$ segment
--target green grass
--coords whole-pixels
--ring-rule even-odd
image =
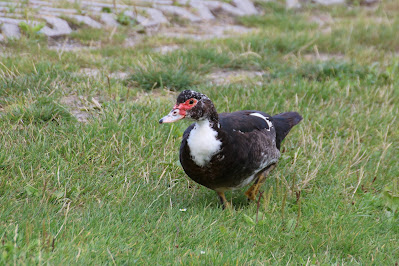
[[[12,122],[18,122],[26,124],[33,124],[52,121],[63,120],[69,121],[74,118],[64,107],[57,104],[50,98],[46,97],[41,97],[36,99],[34,103],[29,104],[28,106],[24,106],[16,104],[10,106],[10,109],[7,113],[6,120],[7,118]]]
[[[168,63],[160,61],[155,61],[150,59],[143,65],[137,65],[134,70],[134,72],[131,76],[130,79],[132,83],[137,85],[146,90],[151,90],[155,88],[167,88],[171,90],[179,90],[183,89],[188,88],[198,83],[199,77],[194,73],[188,70],[186,62],[181,61],[179,62]]]
[[[396,32],[399,7],[395,1],[383,1],[375,12],[354,6],[352,10],[311,6],[298,11],[288,11],[279,4],[258,2],[266,15],[239,18],[239,22],[258,31],[247,35],[200,42],[155,36],[144,38],[133,48],[123,46],[123,41],[131,37],[125,27],[104,33],[83,29],[71,36],[80,43],[98,42],[98,49],[57,52],[48,49],[46,39],[24,37],[20,40],[3,44],[0,76],[0,264],[80,264],[218,264],[324,264],[394,265],[399,262],[399,167],[398,163],[399,135],[397,118],[399,114],[399,62]],[[171,110],[178,92],[187,87],[203,92],[213,100],[219,112],[253,108],[273,114],[285,111],[298,111],[305,119],[286,137],[280,162],[263,187],[264,194],[258,210],[255,203],[248,204],[242,190],[228,193],[234,207],[233,211],[223,211],[214,192],[196,184],[186,177],[178,160],[178,150],[182,134],[190,122],[184,121],[170,125],[159,125],[157,121]],[[247,79],[222,85],[210,83],[207,74],[221,70],[263,71],[264,75],[255,81]],[[329,12],[334,19],[330,33],[324,33],[307,19],[315,12]],[[157,53],[152,49],[164,45],[179,45],[180,49],[164,54]],[[83,68],[97,69],[101,75],[91,77],[78,72]],[[393,23],[385,27],[373,18],[384,15]],[[129,72],[127,79],[114,78],[111,72]],[[84,124],[73,117],[77,114],[88,114]],[[327,61],[317,60],[317,53],[332,56]],[[71,98],[80,100],[80,104],[65,101]],[[92,98],[100,100],[94,108]],[[306,59],[311,54],[316,60]]]

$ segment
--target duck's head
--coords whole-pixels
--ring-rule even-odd
[[[197,121],[208,119],[214,120],[217,114],[214,106],[210,99],[205,95],[201,93],[195,91],[189,90],[185,90],[180,93],[178,97],[175,105],[169,114],[159,120],[159,124],[166,123],[171,123],[177,121],[181,119],[186,118]]]

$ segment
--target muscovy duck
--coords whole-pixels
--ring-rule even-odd
[[[211,100],[204,94],[190,90],[184,90],[179,94],[175,105],[169,114],[159,120],[159,124],[175,122],[186,117],[195,122],[185,130],[180,148],[180,162],[186,174],[194,181],[217,192],[221,201],[223,208],[229,205],[225,197],[224,191],[240,188],[254,182],[254,183],[245,193],[249,200],[255,200],[260,187],[265,180],[270,171],[274,169],[280,156],[280,145],[293,126],[299,123],[303,118],[296,112],[286,112],[271,116],[263,112],[252,110],[248,110],[218,114]]]

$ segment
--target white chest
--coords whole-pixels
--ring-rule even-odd
[[[192,129],[188,138],[187,143],[190,149],[190,154],[195,163],[200,166],[205,166],[211,159],[213,155],[220,151],[221,141],[217,139],[217,132],[213,129],[212,129],[208,120],[203,120],[205,121],[200,121],[196,123],[194,128]]]

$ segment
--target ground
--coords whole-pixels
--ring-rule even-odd
[[[20,40],[1,44],[0,79],[0,264],[258,264],[359,264],[394,265],[399,263],[399,167],[398,163],[399,67],[399,3],[393,0],[370,7],[356,4],[324,7],[309,4],[291,11],[278,2],[257,2],[258,15],[238,17],[228,23],[250,30],[237,33],[225,32],[222,37],[191,38],[187,35],[141,34],[124,25],[107,31],[82,27],[65,39],[48,40],[40,34],[22,35]],[[305,119],[290,132],[282,145],[282,158],[261,189],[263,193],[259,203],[248,204],[243,190],[226,194],[235,209],[223,211],[214,192],[194,183],[186,177],[178,161],[178,147],[188,121],[160,126],[157,121],[169,112],[179,90],[191,88],[210,96],[219,112],[254,109],[273,114],[285,111],[298,111]],[[193,26],[183,20],[159,29],[160,34],[177,26],[182,32],[197,36],[200,24]],[[54,49],[54,42],[70,44],[73,49]]]

